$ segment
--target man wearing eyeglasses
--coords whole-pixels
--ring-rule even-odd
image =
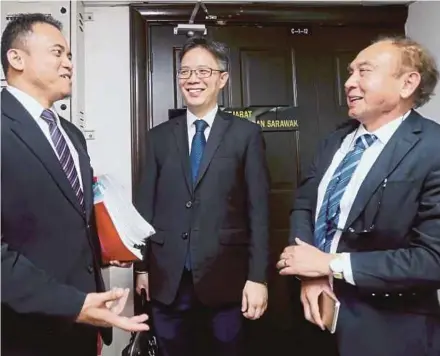
[[[301,279],[301,299],[306,319],[324,329],[323,315],[326,308],[319,307],[318,299],[322,295],[331,295],[340,301],[340,309],[336,321],[335,340],[339,356],[433,356],[440,355],[440,309],[437,293],[440,285],[440,126],[417,113],[415,109],[428,102],[437,83],[439,74],[434,58],[418,43],[406,38],[386,38],[376,42],[359,53],[349,67],[350,76],[345,85],[349,114],[354,120],[338,129],[323,141],[310,170],[299,188],[291,217],[291,245],[284,250],[277,265],[282,275],[294,275]]]
[[[262,317],[267,305],[266,275],[268,263],[268,202],[269,184],[261,131],[258,125],[223,112],[218,108],[217,98],[228,79],[228,58],[226,49],[222,44],[203,38],[191,38],[181,50],[180,67],[177,74],[180,88],[187,107],[187,114],[157,126],[150,131],[144,171],[135,200],[140,213],[153,224],[157,232],[150,239],[144,263],[136,267],[138,292],[144,287],[148,292],[148,298],[152,300],[152,321],[163,356],[223,355],[228,356],[243,355],[242,317],[254,320]],[[202,350],[195,346],[205,345]]]

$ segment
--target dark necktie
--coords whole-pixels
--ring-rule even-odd
[[[203,120],[196,120],[195,122],[196,132],[193,138],[191,148],[191,153],[190,157],[191,163],[193,184],[195,184],[197,177],[204,149],[206,145],[206,140],[204,132],[209,125]]]
[[[208,126],[207,122],[203,120],[196,120],[195,122],[196,132],[194,136],[192,141],[190,158],[191,164],[193,185],[195,185],[204,149],[206,145],[206,140],[204,132]],[[191,270],[191,261],[189,247],[188,248],[185,263],[185,267],[187,270]]]
[[[326,252],[330,252],[331,243],[336,232],[340,213],[340,203],[344,193],[358,165],[365,150],[374,143],[377,137],[368,133],[357,138],[354,146],[352,150],[348,152],[335,171],[330,181],[326,190],[316,223],[314,232],[315,240],[315,246]]]
[[[80,185],[79,178],[74,162],[74,161],[66,141],[59,128],[57,124],[56,118],[54,114],[51,110],[45,109],[40,117],[47,122],[49,126],[50,135],[53,143],[58,154],[59,162],[69,181],[75,194],[76,195],[81,206],[84,210],[84,199],[83,192]]]

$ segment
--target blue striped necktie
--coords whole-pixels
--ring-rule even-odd
[[[336,232],[340,213],[340,203],[349,182],[358,165],[365,150],[374,143],[377,137],[370,134],[364,134],[356,139],[354,147],[346,155],[335,171],[327,187],[315,226],[314,236],[315,240],[315,246],[324,251],[329,253],[332,240]]]
[[[79,178],[74,162],[74,161],[67,143],[58,126],[55,115],[51,110],[47,109],[42,112],[41,118],[47,122],[49,126],[49,130],[51,138],[57,152],[60,164],[62,168],[65,173],[67,178],[70,183],[75,194],[82,208],[84,209],[84,199],[83,192],[80,185]]]
[[[206,146],[206,140],[204,132],[208,126],[207,122],[203,120],[196,120],[195,122],[196,132],[193,138],[191,148],[191,153],[190,157],[191,163],[193,184],[195,184],[199,169],[200,164],[205,146]]]

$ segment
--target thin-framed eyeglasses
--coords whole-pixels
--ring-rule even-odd
[[[203,67],[205,68],[190,69],[186,68],[182,68],[177,71],[177,77],[180,79],[187,79],[191,77],[193,72],[194,73],[195,73],[198,78],[208,78],[212,76],[213,72],[225,73],[225,70],[211,69],[213,68]]]
[[[360,230],[356,230],[352,228],[348,228],[349,233],[362,234],[373,232],[375,228],[377,217],[382,204],[382,200],[386,186],[387,186],[388,178],[385,178],[382,182],[378,189],[379,189],[379,197],[376,210],[370,224],[365,224],[364,228]],[[328,202],[327,201],[326,212],[327,234],[336,232],[337,231],[346,231],[338,227],[338,223],[335,218],[340,215],[340,207],[338,207],[336,212],[333,216],[329,216]]]

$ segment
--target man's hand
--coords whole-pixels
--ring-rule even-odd
[[[248,280],[245,285],[242,296],[242,311],[244,316],[248,319],[255,320],[261,317],[264,313],[267,307],[268,295],[267,288],[265,284],[250,281]]]
[[[132,317],[124,317],[119,315],[124,309],[128,296],[130,290],[126,289],[117,288],[110,291],[99,293],[89,293],[86,297],[84,304],[81,311],[75,322],[88,324],[101,327],[107,327],[114,326],[126,331],[135,332],[140,331],[144,331],[149,329],[148,325],[144,323],[148,318],[148,316],[144,314]]]
[[[145,289],[147,298],[147,301],[150,301],[149,288],[149,282],[148,273],[141,272],[143,273],[137,273],[136,280],[136,290],[139,295],[141,295],[141,289]]]
[[[123,268],[130,268],[132,266],[132,262],[122,262],[114,260],[109,262],[111,266],[113,266]]]
[[[305,319],[312,323],[316,324],[318,326],[323,330],[325,329],[320,313],[319,308],[318,299],[321,293],[327,293],[332,296],[336,298],[330,286],[328,278],[320,278],[318,279],[310,280],[301,282],[301,296],[300,298],[303,305]]]
[[[335,258],[334,255],[324,252],[315,247],[304,242],[297,237],[295,240],[297,244],[285,248],[276,266],[280,270],[279,275],[296,275],[308,277],[319,277],[331,275],[330,265],[330,261]]]

